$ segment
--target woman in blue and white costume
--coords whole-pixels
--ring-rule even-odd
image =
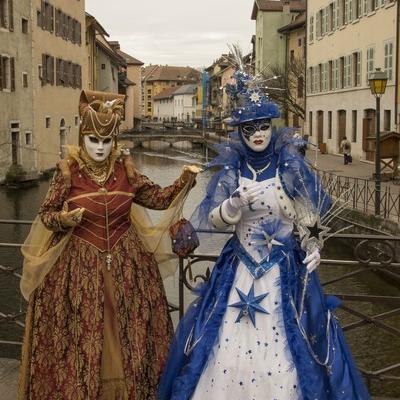
[[[328,213],[331,203],[314,173],[296,149],[295,139],[284,133],[272,133],[271,119],[279,116],[278,108],[252,83],[254,78],[242,71],[235,74],[236,85],[228,88],[237,100],[231,123],[238,127],[240,142],[220,145],[220,154],[212,164],[223,166],[215,175],[208,186],[207,195],[195,213],[199,228],[208,228],[209,224],[218,229],[235,226],[235,233],[225,246],[213,269],[209,282],[198,290],[199,297],[188,309],[177,330],[159,390],[159,400],[366,400],[370,398],[352,358],[339,325],[332,313],[338,302],[336,298],[324,296],[314,269],[318,266],[325,228],[321,223],[321,218]],[[294,226],[299,231],[300,240],[293,234]]]

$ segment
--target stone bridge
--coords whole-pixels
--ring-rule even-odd
[[[153,141],[160,141],[172,144],[185,141],[193,143],[198,143],[208,145],[223,142],[226,138],[210,132],[203,132],[199,130],[186,130],[182,129],[182,130],[168,132],[168,131],[133,132],[121,133],[120,137],[121,139],[131,141],[135,145],[139,145],[144,142]]]

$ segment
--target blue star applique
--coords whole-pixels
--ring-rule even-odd
[[[231,307],[239,308],[240,310],[239,314],[235,322],[240,322],[243,316],[248,316],[252,322],[254,327],[256,327],[255,318],[255,313],[258,312],[266,314],[270,314],[263,307],[258,304],[270,293],[267,293],[254,297],[254,282],[246,296],[241,290],[236,287],[236,290],[239,296],[241,301],[228,306]]]

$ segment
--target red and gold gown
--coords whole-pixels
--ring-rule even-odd
[[[129,217],[132,201],[147,208],[162,210],[167,208],[185,184],[180,180],[163,189],[135,170],[129,176],[123,162],[119,160],[114,165],[113,172],[103,186],[99,185],[81,170],[76,162],[70,163],[67,174],[57,171],[46,198],[39,211],[42,222],[48,229],[57,232],[53,239],[53,245],[66,233],[59,222],[59,214],[66,201],[70,210],[79,207],[85,208],[82,220],[74,229],[71,238],[42,284],[31,294],[27,312],[26,327],[20,376],[19,400],[78,400],[113,399],[144,400],[156,398],[156,387],[166,359],[171,336],[173,331],[162,281],[154,256],[145,249]]]

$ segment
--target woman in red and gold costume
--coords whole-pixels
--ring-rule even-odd
[[[80,100],[80,146],[69,147],[68,158],[60,161],[46,198],[23,248],[25,258],[21,289],[25,298],[29,300],[19,386],[19,399],[42,400],[144,400],[156,398],[156,387],[166,358],[172,332],[172,326],[155,252],[159,252],[168,223],[175,222],[187,193],[193,185],[194,177],[199,170],[193,166],[185,166],[182,175],[170,186],[162,188],[136,170],[130,157],[123,154],[117,144],[116,137],[124,106],[124,97],[107,93],[83,91]],[[163,228],[152,229],[146,221],[145,214],[137,205],[150,209],[167,210]]]

